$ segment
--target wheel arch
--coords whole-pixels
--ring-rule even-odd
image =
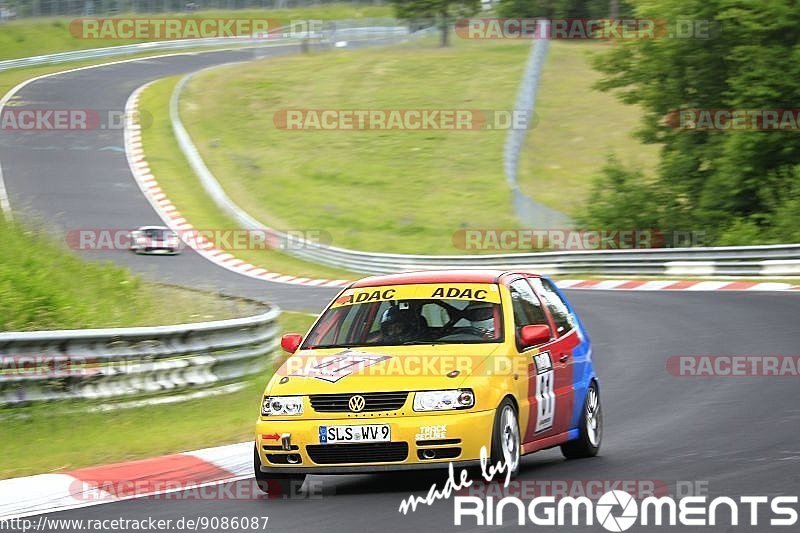
[[[519,403],[514,395],[510,393],[506,393],[500,400],[497,406],[498,409],[505,399],[509,399],[511,402],[514,409],[518,417],[520,413],[520,408]]]

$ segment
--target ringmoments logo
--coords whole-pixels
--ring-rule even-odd
[[[647,489],[642,492],[637,484],[635,494],[616,488],[605,491],[596,501],[586,496],[570,496],[540,495],[524,500],[514,495],[500,497],[468,494],[475,484],[464,467],[456,477],[452,461],[448,466],[448,478],[441,488],[434,482],[425,497],[412,495],[402,500],[398,509],[403,515],[416,511],[422,505],[432,506],[436,501],[453,498],[454,526],[500,526],[505,525],[564,526],[601,525],[606,531],[617,532],[627,531],[637,524],[643,525],[693,526],[739,525],[743,516],[749,516],[747,523],[751,526],[795,526],[798,521],[798,496],[742,496],[735,498],[724,496],[712,498],[706,495],[706,482],[696,482],[694,491],[683,492],[686,482],[676,482],[676,496],[660,496],[661,490],[652,495],[658,485],[654,483],[646,485]],[[482,479],[489,484],[498,475],[505,474],[503,486],[507,490],[511,482],[511,471],[502,460],[490,465],[486,446],[480,449],[480,466]]]
[[[689,496],[678,499],[671,497],[648,497],[638,502],[628,491],[612,490],[604,494],[595,502],[586,497],[566,497],[558,499],[552,496],[537,497],[526,502],[515,496],[504,497],[497,500],[490,497],[483,499],[473,496],[455,496],[454,501],[454,522],[455,526],[466,525],[489,526],[509,524],[543,526],[573,526],[598,524],[608,531],[619,532],[626,531],[636,525],[699,526],[740,525],[742,515],[749,514],[748,524],[752,526],[792,526],[798,523],[798,496],[780,496],[776,497],[756,496],[727,497]]]

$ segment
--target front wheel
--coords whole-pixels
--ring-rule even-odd
[[[603,430],[601,405],[597,386],[593,381],[588,389],[580,422],[580,433],[578,438],[561,445],[561,451],[565,458],[569,459],[595,457],[599,451],[602,439],[602,434]]]
[[[492,465],[502,464],[511,471],[510,477],[514,477],[518,473],[520,464],[520,453],[521,441],[517,413],[511,401],[506,397],[496,411],[493,431],[490,461]]]
[[[254,474],[257,485],[260,491],[266,494],[271,498],[290,498],[295,497],[301,494],[301,489],[307,474],[286,474],[266,473],[261,471],[261,464],[257,449],[254,448]]]

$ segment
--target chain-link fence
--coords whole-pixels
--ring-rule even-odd
[[[141,13],[178,13],[182,12],[189,13],[202,10],[285,9],[343,3],[353,5],[385,5],[387,0],[0,0],[0,22],[19,18],[61,16],[112,16],[120,14]]]

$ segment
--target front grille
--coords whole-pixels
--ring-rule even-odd
[[[348,406],[348,402],[352,396],[359,395],[363,397],[365,401],[365,408],[360,412],[375,411],[391,411],[400,409],[405,403],[409,393],[407,392],[376,392],[359,394],[354,393],[342,394],[326,394],[310,395],[310,401],[313,409],[317,412],[351,412]]]
[[[317,464],[373,463],[384,462],[402,462],[408,457],[408,444],[404,442],[390,442],[385,443],[338,444],[324,445],[307,445],[306,450],[312,461]]]

